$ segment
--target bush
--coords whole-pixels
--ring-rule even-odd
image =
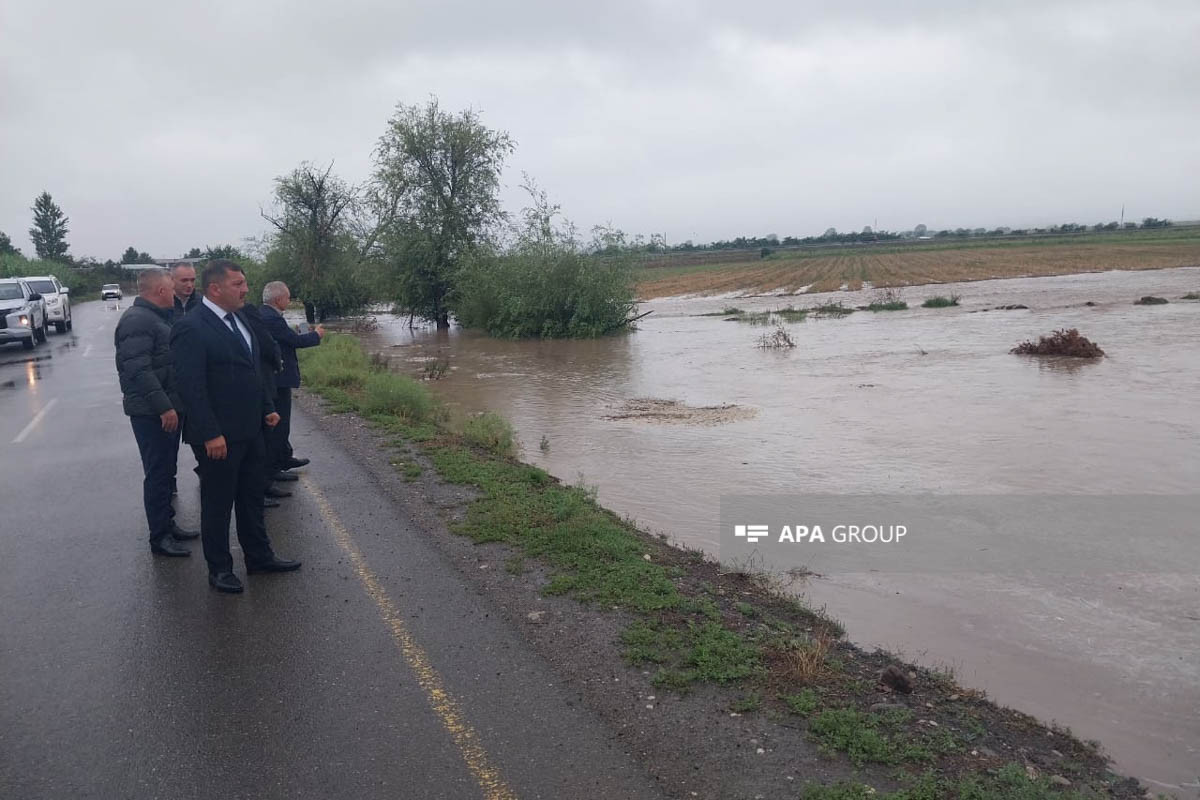
[[[634,307],[634,281],[631,261],[622,257],[590,256],[567,245],[554,244],[542,247],[519,247],[507,253],[478,256],[465,268],[460,281],[456,317],[462,326],[482,329],[493,336],[508,338],[595,338],[623,329]]]
[[[463,438],[469,442],[502,457],[512,457],[516,455],[515,433],[510,423],[496,412],[487,412],[467,418],[463,428]]]
[[[1033,355],[1053,355],[1083,358],[1098,358],[1104,356],[1104,351],[1098,346],[1079,333],[1077,329],[1064,330],[1056,331],[1048,336],[1041,336],[1037,342],[1026,341],[1013,348],[1010,352],[1014,354]]]
[[[1154,305],[1167,304],[1169,301],[1165,298],[1153,296],[1144,296],[1135,302],[1134,305]]]
[[[368,414],[390,414],[409,421],[417,422],[427,420],[431,415],[434,405],[433,400],[425,386],[409,377],[389,372],[374,372],[366,378],[362,403],[362,410]]]
[[[943,296],[936,296],[928,298],[922,303],[922,307],[929,308],[941,308],[955,306],[959,305],[960,295],[950,295],[949,297]]]
[[[370,366],[368,357],[354,338],[346,335],[328,334],[319,347],[300,350],[298,354],[303,370],[303,377],[306,383],[319,387],[363,388]]]
[[[594,338],[625,329],[636,307],[634,264],[628,253],[619,251],[614,255],[599,255],[605,234],[599,234],[591,254],[579,243],[570,224],[557,226],[558,207],[550,204],[544,193],[528,185],[534,206],[523,210],[524,226],[516,231],[516,244],[504,251],[478,251],[467,260],[456,281],[455,315],[462,326],[482,329],[494,336],[508,338]]]

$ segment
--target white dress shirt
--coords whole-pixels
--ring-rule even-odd
[[[234,321],[235,332],[240,334],[246,343],[247,352],[253,353],[253,349],[251,335],[235,313],[231,316]],[[207,296],[202,296],[202,301],[205,306],[215,314],[216,314],[223,324],[229,325],[229,321],[225,318],[227,314],[231,313],[224,310],[207,298]]]

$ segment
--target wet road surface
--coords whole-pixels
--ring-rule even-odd
[[[75,309],[75,329],[27,353],[18,347],[0,348],[0,797],[7,798],[280,798],[377,797],[472,798],[658,797],[641,768],[612,741],[609,729],[571,702],[570,693],[407,520],[376,488],[371,479],[297,409],[292,443],[314,462],[281,508],[268,512],[268,529],[279,555],[305,561],[296,574],[251,576],[243,596],[220,595],[208,588],[198,541],[190,559],[162,559],[149,554],[140,496],[141,468],[129,423],[122,413],[111,344],[118,312],[92,302]],[[178,518],[185,527],[198,528],[198,489],[187,448],[180,454]],[[245,573],[233,538],[238,574]]]

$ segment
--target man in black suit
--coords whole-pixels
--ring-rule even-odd
[[[281,281],[272,281],[263,286],[263,303],[261,307],[261,318],[265,327],[278,345],[282,359],[282,370],[275,375],[275,407],[280,416],[280,423],[267,433],[268,451],[268,471],[279,477],[279,473],[308,464],[309,459],[295,458],[290,442],[291,392],[300,386],[300,375],[296,349],[320,345],[325,329],[319,324],[314,330],[300,335],[288,325],[281,312],[287,308],[291,300],[289,287]]]
[[[260,348],[245,318],[239,313],[248,290],[245,275],[239,264],[223,259],[214,259],[205,266],[201,278],[203,296],[199,304],[171,329],[171,343],[179,392],[185,410],[184,439],[191,445],[198,461],[201,487],[201,535],[211,586],[223,592],[240,593],[244,587],[234,574],[229,545],[231,506],[237,518],[237,533],[248,573],[292,571],[300,567],[300,562],[281,559],[274,554],[265,527],[262,508],[265,451],[263,430],[278,423],[269,387],[271,378],[262,367]]]

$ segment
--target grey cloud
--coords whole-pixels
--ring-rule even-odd
[[[48,188],[72,218],[72,252],[112,258],[129,244],[167,255],[204,242],[233,241],[264,229],[257,210],[269,197],[272,179],[304,159],[332,161],[350,181],[369,174],[370,152],[395,102],[421,102],[434,92],[447,108],[480,107],[487,123],[509,130],[519,143],[507,177],[506,202],[518,204],[520,170],[532,173],[583,228],[608,219],[629,230],[706,240],[748,233],[807,233],[833,226],[985,225],[1109,219],[1126,200],[1132,214],[1199,215],[1190,180],[1200,162],[1194,87],[1200,83],[1200,6],[1180,0],[1143,3],[1013,2],[981,9],[977,3],[816,3],[620,2],[603,6],[557,3],[220,2],[172,7],[160,2],[58,3],[10,0],[0,12],[0,225],[23,247],[33,195]]]

